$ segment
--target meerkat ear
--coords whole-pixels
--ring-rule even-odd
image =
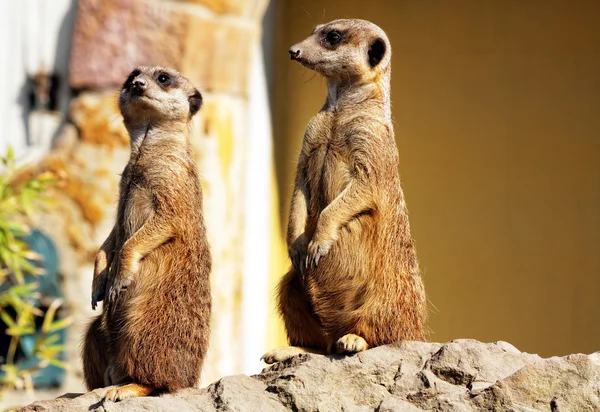
[[[199,110],[202,106],[203,100],[202,96],[198,90],[195,90],[194,94],[192,94],[189,98],[190,112],[190,116],[194,116]]]
[[[371,43],[369,47],[368,54],[369,63],[371,67],[375,67],[382,60],[384,56],[386,51],[386,47],[385,43],[381,38],[377,38]]]

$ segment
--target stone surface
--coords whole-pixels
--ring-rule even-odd
[[[252,17],[262,16],[263,13],[268,1],[262,0],[178,0],[184,2],[202,5],[214,12],[220,14],[228,14],[248,16],[254,16]]]
[[[78,129],[81,141],[91,144],[103,146],[110,148],[122,147],[129,148],[129,137],[122,120],[118,107],[118,92],[113,92],[105,91],[96,93],[86,92],[82,93],[71,101],[69,113],[70,118],[73,123]]]
[[[75,26],[70,64],[70,82],[74,88],[98,88],[105,87],[118,88],[132,69],[138,65],[162,65],[172,67],[180,71],[202,90],[246,95],[253,46],[258,40],[259,31],[257,22],[215,18],[202,12],[202,7],[193,5],[184,7],[178,2],[143,0],[81,0],[79,4]],[[218,0],[218,4],[229,4]]]
[[[446,344],[409,342],[372,349],[351,357],[303,354],[265,369],[262,373],[249,377],[242,375],[226,377],[203,389],[190,389],[174,394],[126,400],[119,403],[101,403],[103,389],[71,399],[38,402],[22,409],[22,411],[64,411],[87,410],[110,411],[284,411],[415,411],[424,410],[447,411],[535,411],[600,410],[600,353],[543,359],[538,356],[520,352],[506,342],[482,343],[471,340],[458,340]]]

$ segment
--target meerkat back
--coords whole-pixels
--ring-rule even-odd
[[[202,96],[188,80],[172,69],[157,67],[140,67],[132,72],[124,84],[119,99],[119,106],[131,140],[131,157],[122,175],[116,224],[96,257],[92,297],[92,307],[104,300],[103,313],[92,322],[86,336],[83,353],[85,381],[89,389],[110,385],[122,385],[108,390],[104,399],[115,401],[134,396],[144,396],[156,390],[174,391],[197,384],[208,345],[211,307],[210,280],[211,259],[202,210],[202,192],[189,141],[190,121],[202,105]]]

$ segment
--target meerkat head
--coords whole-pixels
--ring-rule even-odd
[[[197,113],[202,104],[202,96],[189,80],[173,69],[162,67],[138,67],[132,71],[123,85],[119,97],[119,108],[124,118],[126,124],[136,124],[159,123],[165,121],[180,121],[187,122]]]
[[[390,66],[391,54],[391,49],[389,41],[384,31],[373,23],[364,20],[354,19],[340,19],[316,27],[311,35],[303,41],[292,46],[289,51],[292,59],[328,78],[354,79],[358,77],[366,80],[370,80],[376,77]]]

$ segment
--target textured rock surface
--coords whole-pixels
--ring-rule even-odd
[[[172,67],[180,71],[202,90],[246,95],[248,75],[253,47],[259,38],[259,30],[254,20],[234,19],[214,15],[205,7],[176,2],[145,0],[86,0],[80,1],[74,33],[70,65],[70,81],[72,86],[78,88],[118,87],[135,65],[162,65]],[[223,13],[240,3],[239,8],[244,2],[214,1],[206,2],[223,8]],[[252,7],[261,13],[248,13],[258,18],[263,10],[264,0],[255,0]]]
[[[265,5],[264,1],[260,0],[178,0],[183,2],[194,3],[202,5],[219,14],[229,14],[251,16],[261,16],[264,11]]]
[[[261,374],[250,377],[243,375],[226,377],[203,389],[187,390],[174,394],[126,400],[119,403],[101,403],[103,389],[71,399],[66,398],[39,402],[22,409],[24,411],[65,411],[88,410],[111,411],[286,411],[417,411],[421,410],[462,411],[496,410],[503,411],[567,411],[600,410],[600,353],[543,359],[538,356],[520,352],[510,344],[501,342],[487,344],[471,340],[458,340],[446,344],[411,342],[376,348],[351,357],[308,355],[301,355],[266,369]]]

